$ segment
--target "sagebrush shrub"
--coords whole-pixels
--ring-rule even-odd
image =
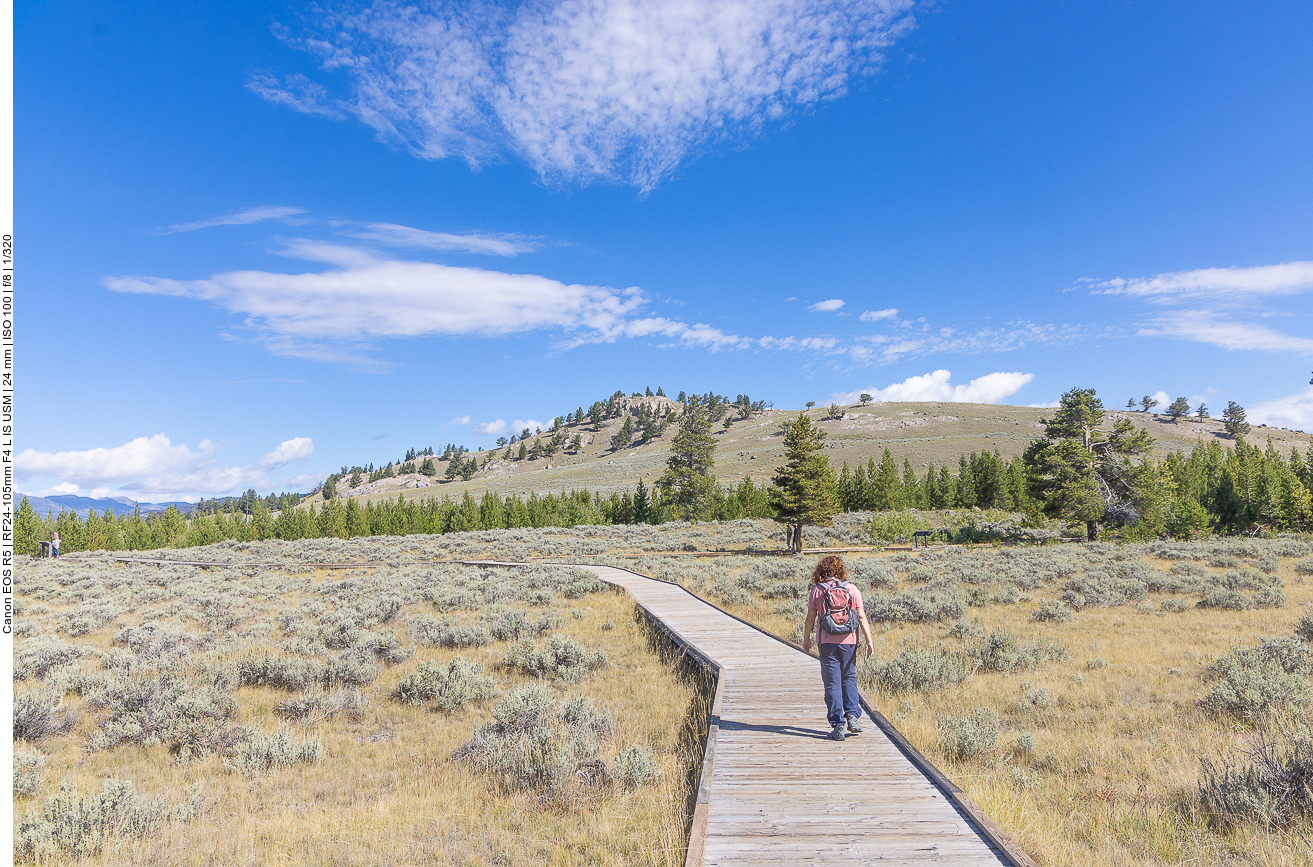
[[[38,752],[15,749],[13,757],[13,793],[16,798],[29,797],[37,791],[44,779],[45,757]]]
[[[15,654],[13,674],[13,680],[24,680],[30,678],[44,678],[49,672],[81,657],[84,653],[82,648],[57,639],[45,638],[25,641]]]
[[[98,854],[112,837],[143,839],[156,833],[167,816],[162,798],[145,805],[133,793],[133,784],[129,781],[106,780],[100,794],[77,799],[70,786],[62,786],[59,794],[47,800],[42,810],[28,815],[18,826],[14,835],[14,858],[23,861],[48,861],[62,856],[77,858]]]
[[[983,756],[995,749],[999,731],[999,716],[995,711],[979,706],[972,708],[971,715],[964,717],[944,717],[939,720],[942,748],[949,757],[958,760],[965,760]]]
[[[464,647],[477,647],[491,643],[493,639],[492,633],[485,624],[449,620],[445,617],[440,621],[428,615],[418,615],[410,619],[410,632],[415,639],[426,646],[459,648]]]
[[[485,672],[481,663],[467,661],[457,654],[444,666],[431,661],[422,661],[416,671],[402,678],[392,694],[397,701],[414,705],[432,704],[433,708],[444,713],[451,713],[473,703],[491,698],[496,693],[496,684]]]
[[[535,684],[512,690],[493,709],[493,721],[477,730],[473,738],[455,751],[453,758],[484,772],[505,789],[511,791],[527,790],[549,800],[566,800],[571,787],[581,780],[580,769],[594,767],[598,761],[602,741],[613,736],[613,726],[609,714],[598,710],[585,698],[577,697],[565,702],[558,702],[544,685]],[[595,772],[585,775],[591,780],[605,779],[605,774]]]
[[[1021,641],[1004,629],[993,629],[988,635],[969,641],[965,649],[969,657],[974,659],[977,670],[1008,673],[1024,670],[1036,669],[1050,662],[1066,659],[1069,654],[1060,644],[1045,638]]]
[[[523,639],[510,647],[502,662],[502,666],[518,669],[529,675],[546,679],[557,679],[569,683],[582,679],[589,671],[607,665],[607,653],[601,650],[590,651],[578,641],[565,636],[555,635],[546,638],[539,647],[530,639]]]
[[[870,622],[933,622],[960,618],[966,611],[968,606],[964,596],[954,591],[937,587],[924,587],[891,595],[876,591],[864,596],[864,606]]]
[[[1307,642],[1313,644],[1313,613],[1302,618],[1297,625],[1295,629],[1296,636]]]
[[[1254,719],[1273,711],[1304,705],[1313,699],[1313,683],[1308,679],[1313,670],[1313,654],[1307,644],[1295,638],[1263,639],[1258,647],[1237,647],[1207,667],[1208,678],[1218,682],[1200,702],[1201,706],[1210,712]]]
[[[1061,602],[1056,600],[1044,600],[1032,614],[1032,620],[1039,622],[1050,622],[1061,623],[1072,619],[1074,612]]]
[[[14,739],[35,742],[44,738],[64,734],[75,726],[79,716],[76,709],[62,705],[58,695],[49,689],[35,689],[15,694],[13,702],[13,723],[12,734]]]
[[[1249,600],[1242,592],[1217,586],[1213,586],[1206,589],[1196,607],[1203,608],[1214,608],[1226,610],[1246,610],[1250,604]]]
[[[323,753],[321,742],[305,740],[295,743],[286,731],[281,730],[270,736],[256,735],[245,740],[237,751],[236,766],[243,774],[251,776],[289,768],[299,763],[312,764],[319,761]]]
[[[147,675],[119,682],[108,696],[107,713],[88,743],[91,750],[106,750],[123,743],[134,743],[143,745],[162,744],[183,760],[205,756],[215,751],[223,723],[236,714],[236,703],[229,694],[213,686],[197,686],[181,680],[160,679]]]
[[[961,684],[971,672],[966,660],[961,654],[939,648],[905,651],[886,663],[875,657],[865,659],[858,668],[858,677],[865,685],[876,686],[895,692],[919,691],[924,692],[939,690]]]
[[[656,780],[658,775],[653,752],[649,749],[640,745],[629,745],[618,752],[614,761],[614,780],[626,789],[633,789]]]
[[[1207,758],[1201,761],[1201,778],[1198,791],[1203,812],[1216,824],[1226,828],[1233,828],[1247,821],[1280,828],[1289,828],[1299,821],[1313,818],[1313,734],[1307,725],[1279,725],[1260,726],[1250,737],[1242,758],[1215,763]]]

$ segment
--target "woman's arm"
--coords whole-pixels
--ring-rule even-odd
[[[867,657],[873,656],[874,650],[873,642],[869,623],[864,608],[859,608],[858,613],[860,630],[865,641],[865,648]]]
[[[816,615],[815,610],[809,608],[804,627],[803,648],[805,652],[810,652],[813,638]]]

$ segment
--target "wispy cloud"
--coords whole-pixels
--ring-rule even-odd
[[[833,393],[829,402],[845,405],[857,403],[861,394],[868,393],[878,400],[896,402],[945,402],[998,404],[1033,380],[1035,374],[1018,372],[995,372],[972,380],[966,385],[952,385],[950,370],[941,369],[923,375],[910,377],[899,383],[894,383],[883,388],[871,387],[847,393]]]
[[[649,191],[687,159],[715,143],[740,141],[798,110],[844,94],[852,80],[875,72],[887,45],[912,26],[912,0],[740,0],[682,3],[659,0],[586,0],[524,4],[513,9],[492,0],[412,6],[380,0],[362,9],[343,11],[320,5],[318,28],[291,43],[320,57],[324,70],[349,75],[351,92],[337,97],[305,76],[254,75],[247,86],[267,99],[296,110],[331,117],[353,117],[373,127],[381,140],[404,145],[423,159],[460,158],[475,166],[515,153],[550,182],[622,181]]]
[[[460,235],[434,232],[391,223],[372,223],[360,231],[352,233],[353,237],[377,242],[385,245],[404,248],[462,252],[510,257],[534,251],[542,244],[540,239],[514,234],[466,234]]]
[[[464,416],[456,417],[448,421],[444,427],[449,426],[464,426],[469,424],[472,416],[466,415]]]
[[[971,330],[955,327],[933,327],[924,319],[900,322],[888,332],[861,336],[845,347],[844,351],[851,361],[861,364],[882,365],[937,354],[973,354],[1014,351],[1036,346],[1057,347],[1066,346],[1089,336],[1094,331],[1088,327],[1065,324],[1046,324],[1018,321],[999,326]]]
[[[1282,264],[1241,268],[1207,268],[1159,274],[1153,277],[1119,278],[1093,283],[1092,294],[1123,295],[1141,298],[1158,303],[1187,299],[1210,298],[1221,300],[1295,294],[1313,289],[1313,261],[1294,261]]]
[[[1262,325],[1218,318],[1210,311],[1192,310],[1172,313],[1160,317],[1140,329],[1139,334],[1146,336],[1167,336],[1215,345],[1228,350],[1251,350],[1290,351],[1313,355],[1313,339],[1283,333]]]
[[[895,318],[899,312],[897,308],[889,308],[885,309],[866,311],[859,315],[860,321],[876,321]]]
[[[837,311],[845,305],[845,301],[841,299],[830,299],[818,302],[808,306],[808,309],[813,312],[830,312]]]
[[[73,494],[86,485],[108,492],[110,485],[126,495],[210,496],[234,492],[249,487],[268,489],[273,471],[289,464],[309,459],[314,453],[314,443],[309,437],[296,437],[285,441],[254,463],[242,466],[221,466],[214,460],[215,444],[203,439],[194,450],[185,444],[174,445],[167,435],[160,433],[150,437],[138,437],[120,446],[74,451],[46,452],[27,448],[16,457],[16,474],[20,479],[47,478],[58,480],[57,488]]]
[[[274,219],[284,219],[306,213],[303,209],[291,207],[275,206],[261,206],[230,214],[199,221],[174,225],[162,231],[162,234],[168,234],[193,231],[217,226],[234,225],[246,225]]]
[[[478,424],[473,429],[473,433],[479,436],[493,436],[503,434],[506,430],[506,422],[499,418],[492,421]]]

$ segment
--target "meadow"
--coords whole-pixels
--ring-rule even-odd
[[[448,562],[468,556],[611,563],[680,584],[778,635],[798,640],[808,574],[818,555],[782,556],[778,524],[741,522],[488,531],[437,536],[222,544],[152,555],[280,567],[117,566],[106,556],[21,563],[14,691],[30,716],[15,767],[18,853],[53,864],[77,861],[67,841],[82,840],[87,864],[178,863],[681,864],[691,766],[700,758],[700,684],[655,643],[628,599],[565,567],[483,572]],[[1313,742],[1302,716],[1313,696],[1313,543],[1289,539],[981,546],[859,552],[845,555],[874,627],[877,653],[859,669],[864,689],[898,728],[1042,864],[1313,864]],[[862,543],[867,515],[844,515],[830,531],[809,532],[808,545]],[[329,572],[310,564],[326,561],[378,564]]]
[[[664,653],[629,601],[586,574],[563,568],[483,570],[397,554],[375,569],[330,571],[295,565],[300,555],[325,556],[303,544],[284,548],[285,568],[200,569],[188,566],[122,566],[103,557],[24,562],[15,655],[15,855],[18,860],[56,864],[590,864],[669,865],[682,863],[690,775],[700,761],[704,686]]]

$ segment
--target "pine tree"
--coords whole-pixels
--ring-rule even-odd
[[[1140,404],[1143,412],[1148,412],[1159,405],[1159,401],[1150,396],[1146,395],[1141,399]]]
[[[633,421],[632,416],[626,416],[624,423],[617,433],[611,438],[610,443],[612,451],[617,451],[626,447],[631,443],[633,432]]]
[[[685,520],[701,519],[716,485],[713,474],[715,441],[710,429],[711,422],[704,400],[696,395],[692,395],[680,419],[678,431],[673,438],[666,470],[658,482],[659,486],[670,499],[678,516]]]
[[[1250,433],[1251,428],[1246,419],[1246,413],[1243,407],[1231,400],[1222,415],[1225,430],[1234,438]]]
[[[517,460],[525,460],[528,455],[528,448],[522,439],[521,441],[519,450],[517,456]]]
[[[1174,422],[1178,422],[1181,417],[1188,415],[1190,411],[1190,407],[1188,399],[1184,397],[1177,397],[1168,408],[1166,413]]]
[[[902,496],[902,486],[897,466],[889,450],[885,448],[881,463],[872,478],[872,508],[877,511],[895,510],[901,508]]]
[[[1196,411],[1196,417],[1201,420],[1210,419],[1209,409],[1206,403],[1201,402]]]
[[[1140,518],[1136,507],[1142,496],[1136,486],[1130,458],[1147,454],[1154,440],[1125,418],[1117,420],[1110,435],[1098,428],[1105,418],[1103,408],[1093,389],[1073,389],[1063,395],[1057,412],[1052,419],[1043,419],[1046,435],[1035,440],[1027,447],[1024,458],[1028,473],[1030,493],[1050,515],[1084,521],[1087,527],[1087,539],[1095,541],[1100,521],[1112,520],[1133,526]]]
[[[651,502],[648,491],[640,478],[631,502],[626,492],[625,500],[629,505],[632,523],[649,523],[652,516]]]
[[[42,538],[42,528],[40,519],[25,495],[21,501],[15,516],[13,541],[15,554],[22,555],[35,555],[39,547],[38,543]]]
[[[799,554],[803,549],[803,526],[830,526],[834,514],[841,510],[834,473],[823,451],[824,431],[814,424],[805,412],[787,425],[784,443],[786,463],[774,476],[768,494],[770,504],[776,512],[775,520],[789,527],[789,549]]]

